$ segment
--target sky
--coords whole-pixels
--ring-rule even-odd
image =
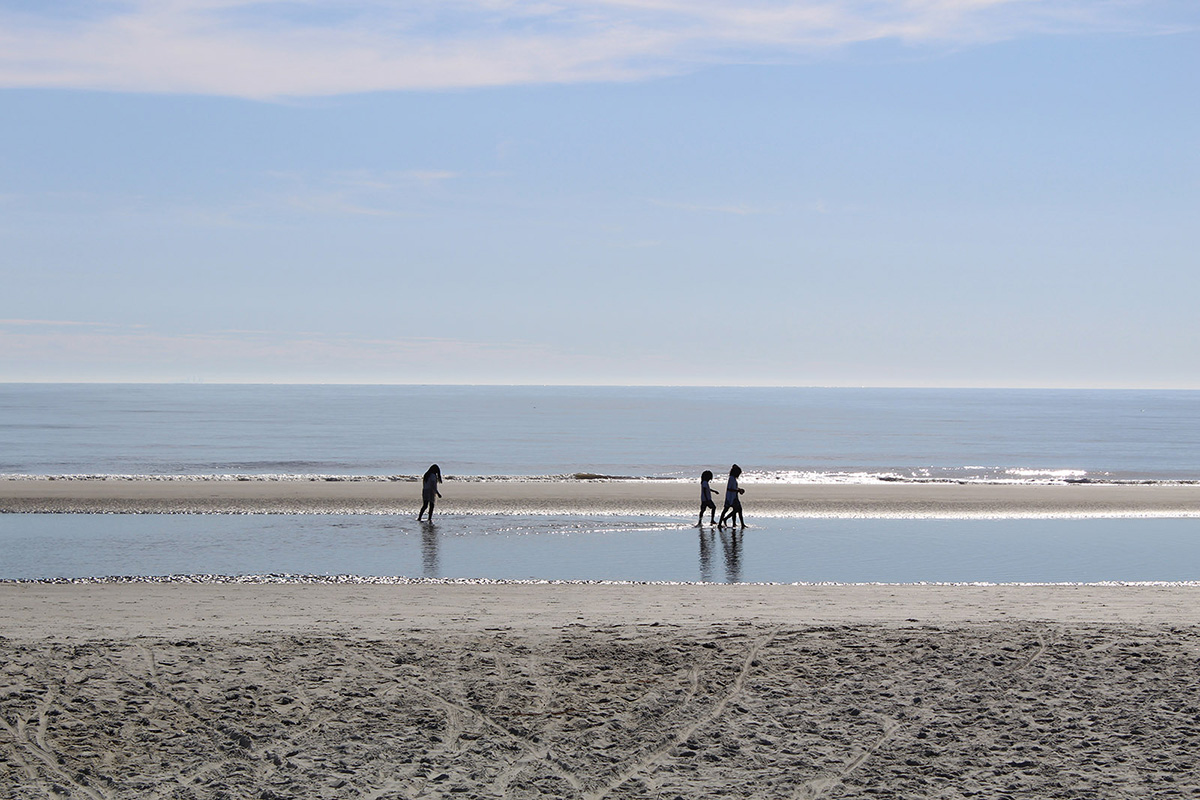
[[[415,0],[0,0],[0,381],[70,381],[1200,388],[1200,4],[1192,0]]]

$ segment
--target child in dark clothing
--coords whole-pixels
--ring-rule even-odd
[[[735,463],[731,468],[728,481],[724,506],[721,519],[718,523],[718,528],[723,527],[726,517],[730,519],[732,527],[736,527],[739,521],[743,529],[745,525],[740,496],[745,491],[738,486],[738,479],[742,473],[741,468]]]
[[[703,515],[706,509],[710,511],[710,524],[716,524],[715,513],[716,508],[715,503],[712,499],[709,483],[713,478],[713,473],[709,470],[705,470],[701,476],[701,502],[698,522],[697,527],[701,527],[703,523]]]
[[[428,520],[432,523],[436,498],[442,497],[436,486],[443,480],[438,464],[433,464],[425,473],[422,479],[422,505],[416,520],[420,521],[428,508]]]

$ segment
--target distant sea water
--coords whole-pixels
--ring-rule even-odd
[[[842,483],[953,481],[1022,483],[1198,481],[1200,472],[1200,392],[733,388],[0,384],[0,480],[24,475],[188,477],[217,480],[241,476],[413,476],[437,461],[449,479],[510,476],[562,481],[595,475],[696,482],[703,468],[722,476],[735,461],[747,469],[743,482]],[[0,514],[0,579],[85,579],[91,576],[282,579],[310,576],[393,579],[600,580],[734,582],[1200,582],[1200,519],[880,520],[757,518],[748,498],[746,531],[695,530],[693,518],[441,515],[433,526],[406,516]]]
[[[901,389],[258,385],[0,384],[0,475],[363,475],[418,475],[436,461],[447,475],[546,477],[588,475],[695,480],[704,468],[721,475],[735,461],[746,470],[745,482],[774,481],[804,483],[944,480],[1031,483],[1078,481],[1200,481],[1200,391]]]

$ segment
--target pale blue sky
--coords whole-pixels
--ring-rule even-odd
[[[1200,3],[1185,1],[958,0],[854,1],[583,0],[579,3],[183,0],[50,3],[0,0],[0,381],[67,380],[1163,387],[1200,388]]]

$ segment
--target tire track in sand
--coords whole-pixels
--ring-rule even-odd
[[[868,747],[859,751],[844,767],[832,776],[816,778],[804,784],[795,795],[796,800],[818,800],[840,785],[857,770],[884,745],[900,727],[898,720],[884,715],[874,715],[880,720],[883,730],[880,736]]]
[[[602,800],[625,783],[644,773],[658,763],[666,753],[688,739],[697,731],[722,715],[733,700],[742,693],[747,679],[761,649],[769,643],[779,629],[775,628],[752,642],[743,660],[738,673],[727,692],[713,707],[709,712],[671,735],[667,742],[656,747],[621,771],[597,789],[583,793],[584,800]]]
[[[60,764],[55,749],[48,744],[46,737],[47,713],[57,695],[51,688],[38,707],[38,726],[31,736],[28,718],[20,717],[14,726],[7,719],[0,717],[0,728],[10,734],[16,745],[14,751],[28,772],[37,775],[37,765],[31,764],[16,751],[22,749],[40,761],[47,772],[69,787],[71,796],[75,791],[94,800],[108,800],[112,796],[99,787],[89,787],[77,781],[73,775]],[[60,794],[51,786],[45,787],[47,796]]]
[[[543,764],[577,790],[582,789],[584,782],[576,772],[561,763],[550,754],[550,746],[540,744],[516,733],[500,722],[468,704],[447,698],[408,679],[396,676],[384,667],[381,662],[364,654],[359,654],[360,663],[367,665],[381,678],[386,677],[395,684],[384,692],[384,696],[394,696],[406,691],[431,701],[446,713],[448,729],[453,729],[453,743],[444,748],[451,751],[466,727],[463,720],[472,720],[480,727],[499,734],[505,739],[515,743],[521,752],[509,764],[509,768],[520,762],[524,762],[521,768],[536,762]],[[509,779],[520,773],[517,768]],[[449,744],[452,738],[448,734],[445,738]]]
[[[871,745],[863,749],[847,762],[843,768],[832,775],[813,779],[803,784],[794,796],[796,800],[816,800],[826,796],[840,785],[854,773],[888,741],[902,726],[899,720],[880,714],[875,714],[882,724],[883,732]],[[1014,675],[1026,669],[1045,654],[1048,648],[1047,638],[1043,630],[1035,630],[1036,641],[1033,652],[1009,669],[1009,674]],[[975,683],[981,684],[990,679],[980,677]]]

